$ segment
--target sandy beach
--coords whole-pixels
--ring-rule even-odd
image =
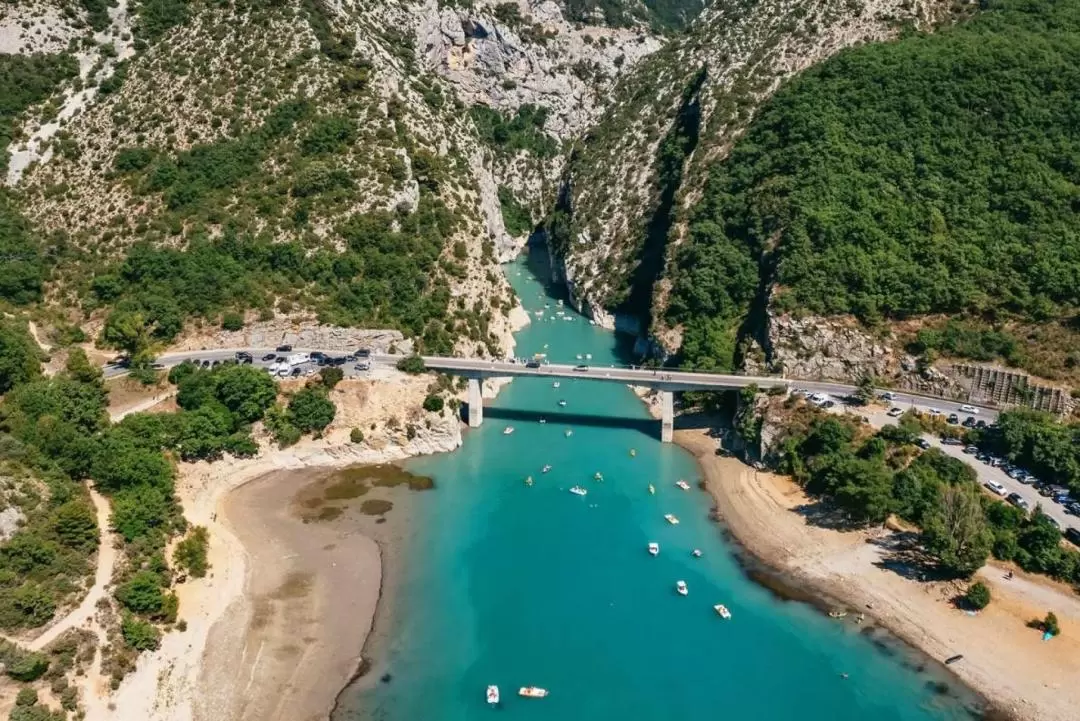
[[[979,571],[978,578],[991,587],[994,600],[986,610],[970,616],[951,602],[964,588],[963,584],[921,581],[911,577],[892,549],[899,535],[888,529],[840,531],[814,525],[806,511],[813,503],[790,478],[755,470],[736,459],[716,455],[717,444],[703,429],[676,430],[675,441],[696,456],[723,523],[753,557],[813,594],[831,598],[851,611],[842,623],[854,623],[859,612],[867,614],[867,623],[876,623],[938,661],[960,653],[963,659],[947,668],[1006,715],[1027,721],[1076,721],[1080,707],[1080,640],[1080,597],[1067,587],[1044,578],[990,564]],[[1027,620],[1044,617],[1048,610],[1057,613],[1064,633],[1045,643],[1039,631],[1026,627]],[[1014,579],[1005,580],[1007,570],[1015,571]]]

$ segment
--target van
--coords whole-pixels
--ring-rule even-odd
[[[987,480],[983,485],[994,493],[1000,496],[1005,496],[1007,492],[1006,488],[1001,483],[991,480]]]

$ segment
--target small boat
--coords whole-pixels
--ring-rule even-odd
[[[575,486],[568,490],[575,495],[584,496],[587,494],[587,490],[584,488],[579,486]]]
[[[655,487],[651,482],[648,486],[648,490],[651,496],[655,494]]]
[[[726,620],[731,620],[731,614],[725,605],[721,604],[717,604],[713,607],[717,614]]]
[[[676,584],[676,590],[679,595],[686,596],[688,595],[688,588],[686,582],[682,580],[678,580]]]
[[[582,360],[582,354],[577,354],[576,357],[577,360]]]
[[[681,479],[674,484],[683,490],[686,491],[690,490],[690,487],[688,483]]]
[[[665,514],[664,518],[672,525],[679,525],[679,519],[672,514]]]
[[[546,424],[546,422],[547,422],[545,418],[541,418],[539,421],[540,424]]]
[[[596,472],[594,475],[593,479],[596,481],[601,482],[604,480],[603,476],[600,472]]]
[[[545,698],[550,693],[545,689],[537,687],[521,687],[519,690],[519,696],[530,698]]]
[[[486,692],[486,699],[488,704],[493,705],[498,705],[500,702],[499,690],[497,685],[488,685]]]
[[[591,360],[592,359],[592,355],[590,353],[586,353],[585,355],[585,359],[587,360]]]
[[[833,610],[828,613],[829,617],[835,619],[841,619],[847,617],[847,612],[840,610]]]
[[[503,435],[508,435],[513,434],[515,430],[513,426],[508,426],[503,430]]]
[[[659,552],[659,544],[655,542],[649,542],[648,545],[648,551],[650,555],[657,556]]]
[[[692,553],[693,558],[698,558],[702,557],[703,553],[700,549],[694,549]]]
[[[636,457],[637,453],[636,449],[630,449],[629,454],[632,457]]]
[[[566,437],[570,437],[573,435],[573,431],[569,429],[567,429],[564,434]]]
[[[553,388],[559,388],[561,385],[562,384],[558,381],[557,381],[553,383]]]
[[[527,476],[524,482],[526,486],[532,486],[534,482],[532,476],[530,475],[531,476]]]
[[[550,465],[544,465],[542,468],[542,473],[547,473],[551,470],[552,466]]]
[[[559,399],[558,404],[560,407],[564,407],[567,405],[567,401],[565,400],[560,400]]]
[[[958,661],[963,659],[963,655],[954,655],[945,660],[945,665],[950,665]]]

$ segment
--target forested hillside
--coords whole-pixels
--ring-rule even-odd
[[[1059,321],[1071,325],[1080,300],[1080,229],[1076,214],[1080,197],[1080,1],[991,0],[973,19],[931,34],[912,33],[895,42],[864,46],[846,51],[793,80],[765,105],[726,161],[713,167],[702,201],[693,210],[688,242],[676,252],[668,322],[684,325],[684,361],[694,364],[730,364],[737,331],[762,283],[772,288],[772,308],[826,315],[855,314],[866,324],[937,314],[960,315],[959,327],[973,332],[961,344],[956,333],[922,333],[919,348],[1024,362],[1023,351],[1009,333],[1031,325]],[[1046,365],[1076,363],[1064,354]]]

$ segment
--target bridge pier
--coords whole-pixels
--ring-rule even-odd
[[[483,402],[481,390],[481,380],[478,378],[468,378],[468,394],[467,398],[468,404],[468,423],[469,427],[476,428],[481,426],[483,419]]]
[[[673,391],[660,391],[661,400],[662,416],[661,440],[665,443],[671,443],[673,440],[673,420],[674,416],[673,403]]]

